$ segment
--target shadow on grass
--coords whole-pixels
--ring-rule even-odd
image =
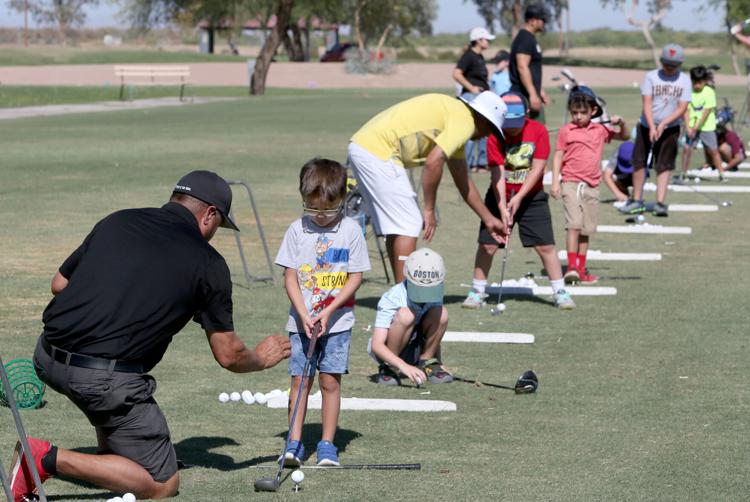
[[[228,455],[212,452],[213,449],[228,446],[236,446],[240,445],[233,439],[228,437],[214,436],[209,437],[201,436],[185,439],[174,445],[179,464],[184,468],[196,466],[223,471],[229,471],[242,469],[255,464],[276,460],[277,455],[269,455],[240,462],[236,462],[234,458]]]

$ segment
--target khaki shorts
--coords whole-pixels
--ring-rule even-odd
[[[599,202],[599,187],[594,188],[583,182],[563,182],[561,189],[562,200],[564,207],[566,223],[565,229],[573,229],[580,230],[582,235],[586,236],[590,236],[596,233],[597,221],[597,214]]]

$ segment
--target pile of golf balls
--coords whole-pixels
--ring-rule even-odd
[[[136,497],[131,493],[126,493],[121,497],[117,496],[109,499],[105,502],[134,502],[136,501]]]
[[[221,403],[226,403],[230,401],[235,402],[243,401],[246,404],[251,405],[256,403],[261,405],[265,405],[272,398],[288,395],[288,391],[286,392],[279,389],[275,389],[267,393],[258,392],[253,393],[249,390],[245,390],[241,392],[234,391],[230,393],[223,392],[219,394],[218,398]]]
[[[503,287],[518,287],[529,288],[538,287],[538,284],[530,277],[526,276],[518,279],[506,279],[502,282]],[[490,286],[495,287],[499,287],[499,283],[494,283]]]

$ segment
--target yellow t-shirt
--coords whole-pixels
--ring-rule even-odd
[[[423,165],[429,153],[437,144],[449,159],[464,159],[464,145],[471,137],[475,129],[474,121],[471,111],[465,103],[456,98],[440,94],[424,94],[399,103],[381,112],[365,124],[350,140],[384,161],[392,160],[406,167],[415,167]]]

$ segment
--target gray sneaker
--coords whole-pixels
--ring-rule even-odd
[[[571,310],[576,308],[576,305],[572,299],[569,293],[564,289],[559,289],[553,296],[554,301],[556,307],[562,310]]]
[[[668,215],[668,206],[662,203],[657,202],[654,206],[652,213],[654,216],[661,217],[667,217]]]
[[[478,309],[482,308],[485,304],[485,299],[489,296],[484,293],[480,293],[473,289],[468,293],[467,297],[462,304],[462,308],[471,309]]]
[[[642,200],[636,201],[629,199],[627,203],[618,209],[620,213],[625,214],[630,214],[632,215],[644,213],[646,210],[646,206]]]

